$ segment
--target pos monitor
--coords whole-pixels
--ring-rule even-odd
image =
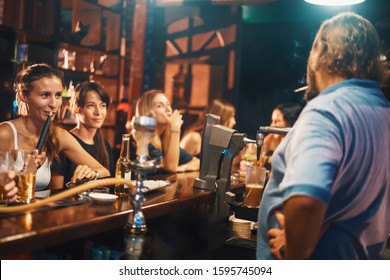
[[[212,114],[207,114],[205,119],[202,137],[201,153],[200,158],[200,176],[195,181],[194,187],[211,190],[219,189],[229,189],[231,165],[233,158],[244,146],[244,139],[246,135],[242,133],[238,133],[236,130],[220,125],[220,117]]]

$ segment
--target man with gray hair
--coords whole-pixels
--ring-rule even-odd
[[[381,58],[380,43],[377,32],[369,21],[355,13],[347,12],[335,16],[322,24],[313,43],[307,66],[307,78],[308,88],[306,94],[308,102],[297,121],[273,155],[272,173],[263,195],[259,212],[259,220],[257,250],[257,259],[382,259],[390,229],[390,105],[380,88],[388,78],[388,73]]]

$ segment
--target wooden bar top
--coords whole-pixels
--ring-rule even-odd
[[[47,210],[35,210],[31,212],[10,216],[0,215],[0,257],[4,257],[29,252],[67,241],[92,235],[98,233],[125,226],[130,212],[132,211],[130,203],[128,198],[119,198],[111,204],[99,204],[94,202],[88,201],[82,204]],[[143,212],[146,218],[146,222],[151,218],[205,203],[214,203],[215,192],[193,188],[194,179],[199,176],[199,172],[190,172],[165,175],[159,175],[159,179],[169,180],[171,184],[166,187],[157,189],[145,194],[145,201],[143,205]],[[76,202],[78,198],[73,198]]]

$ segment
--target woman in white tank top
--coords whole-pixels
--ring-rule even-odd
[[[51,178],[50,164],[48,158],[46,158],[43,164],[37,169],[36,178],[36,189],[37,191],[45,189],[49,183]],[[7,121],[0,124],[6,124],[10,126],[12,130],[14,137],[14,141],[13,146],[15,150],[19,150],[20,149],[18,143],[18,133],[14,124],[10,121]],[[14,166],[15,171],[19,171],[23,169],[24,163],[21,153],[18,153],[17,157],[15,161]]]
[[[34,64],[23,69],[19,72],[15,80],[14,87],[18,104],[18,112],[21,117],[11,121],[0,124],[0,150],[23,149],[35,149],[45,122],[49,116],[53,119],[60,109],[62,104],[62,93],[64,86],[62,72],[46,64]],[[41,154],[38,157],[38,163],[39,167],[36,176],[36,184],[37,190],[45,189],[50,181],[51,176],[50,169],[50,164],[53,159],[58,159],[59,152],[63,152],[68,158],[78,165],[72,178],[72,183],[84,179],[93,179],[99,176],[110,176],[109,171],[105,168],[84,150],[77,141],[65,130],[56,126],[52,120]],[[19,158],[17,164],[23,164],[23,160]]]

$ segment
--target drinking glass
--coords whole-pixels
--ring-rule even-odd
[[[10,168],[16,172],[15,182],[18,188],[17,201],[19,203],[31,203],[35,196],[36,179],[37,165],[37,159],[38,153],[36,149],[19,149],[10,151],[11,154],[9,164],[10,164]]]
[[[253,143],[250,143],[246,145],[244,155],[243,157],[247,166],[251,166],[256,165],[257,161],[257,145]]]
[[[245,185],[246,187],[246,194],[244,200],[244,204],[249,207],[259,207],[262,194],[263,193],[266,176],[266,169],[257,165],[248,166],[246,173]]]

